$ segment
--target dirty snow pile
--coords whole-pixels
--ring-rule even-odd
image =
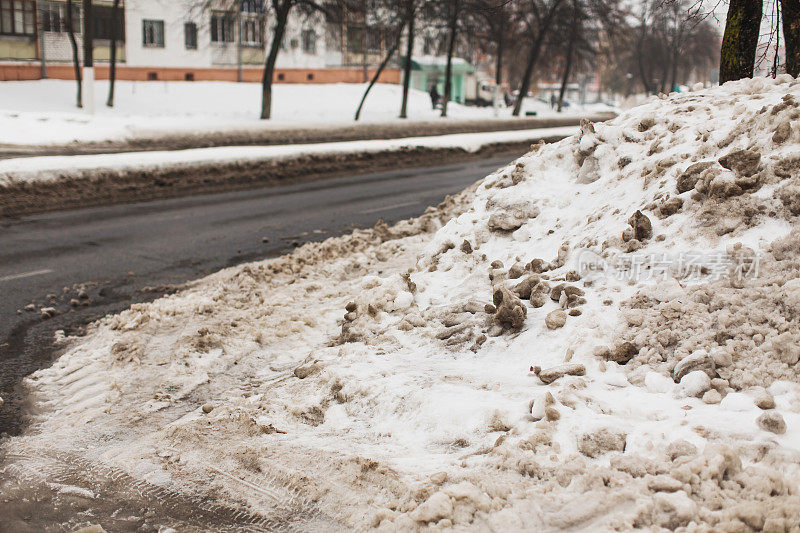
[[[52,368],[38,372],[27,381],[38,413],[28,434],[3,445],[30,472],[64,472],[71,457],[90,458],[164,490],[194,492],[283,525],[291,522],[330,528],[517,530],[608,530],[678,528],[694,531],[798,531],[800,516],[800,171],[800,82],[785,76],[729,83],[718,88],[653,99],[608,123],[582,125],[580,134],[553,145],[536,145],[529,153],[418,219],[305,246],[290,256],[222,271],[182,292],[102,320],[84,337],[63,339],[67,352]],[[75,474],[58,478],[80,487],[83,480]]]

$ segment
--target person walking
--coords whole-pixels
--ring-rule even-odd
[[[433,109],[436,109],[439,103],[440,98],[440,94],[438,92],[437,86],[434,82],[431,86],[429,93]]]

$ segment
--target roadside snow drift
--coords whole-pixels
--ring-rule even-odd
[[[22,184],[87,179],[103,174],[120,175],[127,171],[148,172],[196,166],[200,164],[214,164],[280,161],[300,158],[394,152],[422,148],[433,150],[458,149],[467,152],[476,152],[485,147],[507,143],[527,143],[534,139],[572,135],[579,129],[575,126],[477,133],[439,135],[435,136],[287,145],[218,147],[168,151],[130,152],[94,155],[49,156],[23,157],[0,160],[0,188]]]
[[[67,352],[52,366],[27,380],[37,412],[28,435],[4,442],[29,484],[35,477],[85,488],[88,477],[64,466],[76,457],[97,468],[114,468],[168,494],[187,492],[237,508],[274,528],[537,530],[685,529],[707,531],[797,531],[800,518],[800,233],[800,131],[800,84],[788,76],[730,83],[716,89],[656,98],[611,122],[582,125],[581,133],[554,145],[542,145],[418,219],[305,246],[290,256],[221,271],[180,293],[99,321],[84,337],[63,339]]]
[[[94,116],[75,108],[75,82],[66,80],[38,80],[33,81],[11,81],[0,83],[0,144],[25,145],[41,145],[86,142],[120,141],[171,135],[190,135],[261,130],[289,125],[353,124],[353,117],[367,84],[338,83],[334,84],[296,84],[276,83],[273,87],[272,119],[267,123],[260,119],[261,83],[211,82],[155,82],[117,81],[115,87],[115,104],[112,109],[105,105],[108,81],[96,81]],[[397,116],[400,109],[402,85],[380,83],[374,86],[363,108],[362,121],[382,124],[401,121]],[[604,104],[572,105],[563,113],[556,113],[548,104],[529,97],[524,103],[524,112],[535,112],[539,117],[572,116],[589,113],[615,112],[617,108]],[[433,109],[428,92],[410,89],[407,109],[411,120],[440,120],[440,110]],[[474,107],[451,102],[447,108],[450,119],[492,119],[496,112],[490,107]],[[511,118],[511,108],[502,108],[499,113],[501,117]]]

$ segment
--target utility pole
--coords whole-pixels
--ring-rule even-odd
[[[94,84],[95,76],[93,64],[93,25],[92,0],[83,0],[84,20],[83,37],[84,59],[83,79],[84,87],[84,107],[89,114],[94,114]]]

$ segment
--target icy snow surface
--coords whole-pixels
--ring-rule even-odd
[[[506,531],[574,529],[796,530],[800,513],[799,260],[800,170],[800,84],[786,76],[729,83],[719,88],[651,100],[606,124],[583,124],[580,133],[557,144],[541,146],[417,219],[305,246],[290,256],[228,269],[199,281],[185,291],[101,320],[84,337],[65,339],[65,354],[50,368],[37,372],[27,382],[38,412],[28,435],[5,442],[5,449],[33,465],[73,455],[112,465],[154,485],[213,494],[268,516],[297,495],[333,526],[394,529],[432,528]]]

